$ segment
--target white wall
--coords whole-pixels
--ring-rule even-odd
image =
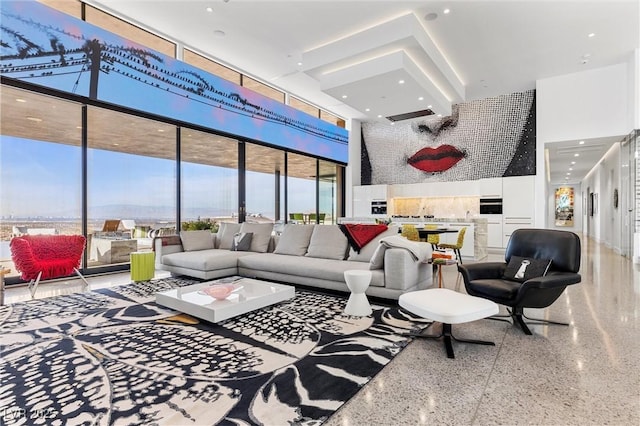
[[[626,135],[633,129],[634,124],[630,119],[629,110],[631,106],[629,98],[633,92],[632,88],[634,79],[629,76],[629,63],[624,63],[607,67],[538,80],[536,84],[537,119],[537,130],[536,134],[538,147],[545,143],[562,141]]]
[[[361,183],[361,123],[359,120],[351,119],[346,124],[349,131],[349,159],[345,174],[345,217],[349,217],[353,216],[353,186],[359,186]]]
[[[632,115],[635,129],[640,129],[640,49],[635,49],[635,50],[629,63],[629,74],[631,77],[631,82],[632,89],[630,92],[630,100],[632,111]]]
[[[640,122],[640,107],[637,101],[640,97],[640,78],[638,74],[640,67],[640,53],[636,49],[626,63],[538,80],[536,84],[537,153],[536,200],[546,200],[546,203],[536,203],[536,226],[552,228],[555,222],[551,221],[554,205],[551,201],[555,190],[547,181],[544,157],[544,144],[564,141],[604,137],[619,136],[620,140],[638,125],[636,121]],[[612,222],[610,218],[604,219],[602,207],[609,207],[612,189],[620,187],[619,164],[619,145],[618,147],[618,167],[614,166],[615,160],[610,158],[598,167],[604,168],[580,185],[581,194],[575,198],[582,204],[583,197],[588,197],[589,192],[597,193],[599,204],[598,213],[592,217],[588,217],[588,209],[582,209],[582,227],[575,230],[584,229],[590,236],[614,247],[619,247],[620,231],[619,222]],[[612,167],[616,170],[612,173]]]
[[[620,207],[616,208],[613,207],[613,192],[616,187],[619,191],[621,179],[620,173],[621,169],[620,164],[620,144],[616,142],[594,169],[590,172],[582,183],[584,189],[589,187],[591,192],[598,194],[598,204],[597,213],[592,217],[588,218],[590,222],[588,232],[591,237],[611,248],[616,252],[620,252],[621,244],[621,233],[623,216]],[[588,212],[585,212],[585,219]]]

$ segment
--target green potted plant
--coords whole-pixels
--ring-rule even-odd
[[[188,231],[189,230],[209,230],[213,233],[218,231],[218,227],[219,227],[218,223],[214,221],[209,218],[202,219],[198,217],[198,220],[188,221],[182,222],[182,230]]]

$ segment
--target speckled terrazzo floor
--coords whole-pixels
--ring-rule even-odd
[[[526,310],[528,316],[571,322],[571,326],[533,326],[533,336],[528,336],[508,323],[486,320],[453,326],[454,335],[495,341],[496,347],[454,343],[456,359],[448,359],[440,342],[422,339],[414,341],[325,424],[329,426],[388,425],[640,425],[640,265],[635,265],[602,245],[583,240],[582,283],[571,287],[547,310]],[[455,288],[455,268],[447,267],[443,269],[445,286]],[[490,259],[501,259],[501,255],[491,255]]]
[[[453,333],[458,336],[495,341],[496,347],[454,343],[456,359],[448,359],[441,342],[421,339],[414,341],[356,395],[324,424],[330,426],[389,425],[635,425],[640,424],[640,268],[602,245],[583,238],[582,283],[571,287],[547,310],[528,310],[527,315],[571,322],[571,326],[532,326],[533,336],[526,336],[518,329],[504,322],[484,320],[454,326]],[[43,285],[38,291],[38,297],[47,297],[79,290],[80,286],[73,281]],[[122,284],[130,279],[128,273],[89,278],[91,288]],[[9,303],[30,298],[25,287],[8,289],[5,301]],[[455,267],[444,267],[445,287],[455,287]],[[490,260],[501,259],[501,255],[490,255]]]

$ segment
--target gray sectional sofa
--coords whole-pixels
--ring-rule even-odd
[[[280,235],[273,235],[273,225],[250,223],[222,223],[217,234],[206,231],[184,231],[178,236],[156,238],[154,245],[157,269],[169,271],[174,275],[184,275],[205,279],[236,275],[348,292],[344,277],[344,271],[354,269],[371,270],[372,278],[367,295],[396,300],[404,292],[427,288],[432,285],[431,266],[416,258],[415,252],[399,247],[391,247],[380,243],[391,237],[398,238],[398,228],[393,226],[377,236],[358,252],[349,246],[347,239],[337,225],[309,225],[287,224]],[[239,245],[234,248],[234,236]]]

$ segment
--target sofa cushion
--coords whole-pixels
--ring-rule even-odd
[[[315,225],[309,225],[287,224],[278,239],[278,242],[274,253],[278,254],[299,256],[303,256],[306,254]]]
[[[210,271],[220,269],[233,268],[237,268],[237,259],[242,256],[251,255],[255,253],[215,249],[202,250],[187,252],[180,252],[164,255],[161,260],[164,265],[196,270],[201,271]]]
[[[251,242],[253,233],[237,233],[234,237],[231,249],[233,251],[250,251]]]
[[[390,225],[387,230],[378,235],[363,247],[358,254],[353,248],[350,248],[350,253],[348,259],[350,261],[370,262],[373,255],[376,250],[380,244],[380,240],[385,237],[389,236],[398,235],[399,230],[399,226],[395,225]]]
[[[210,249],[214,249],[214,239],[210,230],[195,230],[191,231],[180,231],[180,238],[184,251],[189,251]]]
[[[342,260],[345,259],[348,246],[348,240],[337,225],[319,225],[314,227],[311,237],[310,243],[305,256],[318,258]]]
[[[234,235],[240,231],[241,224],[227,222],[223,222],[219,224],[219,228],[216,240],[217,244],[215,248],[230,250],[233,242]]]
[[[238,259],[238,266],[242,268],[264,271],[283,274],[282,280],[287,281],[286,275],[295,276],[300,276],[331,281],[344,282],[344,271],[352,269],[368,270],[369,264],[364,262],[356,262],[318,258],[291,256],[272,253],[265,253],[265,254],[246,256]],[[370,286],[384,287],[384,274],[374,274]],[[319,225],[315,227],[323,227],[327,225]]]
[[[253,233],[251,241],[250,251],[254,252],[265,253],[269,250],[269,243],[273,228],[273,223],[253,223],[243,222],[240,228],[240,233]]]

